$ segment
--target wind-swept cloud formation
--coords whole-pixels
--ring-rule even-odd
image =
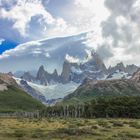
[[[19,44],[29,41],[33,42],[44,38],[48,38],[64,36],[72,35],[77,34],[84,32],[93,31],[88,33],[83,42],[88,49],[93,49],[97,51],[101,56],[107,65],[114,65],[118,62],[122,61],[126,64],[134,63],[139,65],[140,54],[140,13],[140,0],[96,0],[98,1],[90,0],[0,0],[0,38],[8,39],[9,40],[13,40]],[[22,50],[17,52],[20,54],[13,54],[14,50],[10,50],[12,51],[7,51],[0,56],[1,58],[12,55],[12,57],[18,55],[22,55]],[[44,53],[37,45],[36,49],[31,49],[31,52],[35,55],[43,55],[44,57]],[[44,58],[49,58],[51,57],[49,53],[45,53],[46,57]],[[26,50],[26,45],[22,45]],[[19,48],[18,46],[15,50]],[[75,57],[70,55],[71,57]]]

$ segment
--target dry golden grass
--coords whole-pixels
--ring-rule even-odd
[[[65,119],[55,118],[49,119],[45,118],[43,119],[39,119],[7,118],[0,118],[0,140],[140,140],[140,120],[130,119],[71,119],[69,118]]]

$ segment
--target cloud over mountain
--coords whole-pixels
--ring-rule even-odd
[[[24,43],[11,51],[6,51],[0,58],[11,56],[14,62],[15,57],[27,55],[34,54],[34,56],[40,56],[44,62],[46,58],[50,59],[52,57],[50,52],[47,50],[53,50],[55,46],[46,46],[45,51],[39,46],[41,46],[37,40],[41,40],[55,37],[59,37],[78,34],[80,33],[92,31],[88,35],[82,42],[88,49],[93,49],[97,51],[106,62],[107,65],[114,65],[118,62],[123,61],[127,64],[135,63],[139,65],[140,41],[139,37],[140,35],[140,0],[100,0],[96,1],[90,0],[60,0],[62,1],[54,0],[0,0],[0,38],[7,40],[11,40],[19,44]],[[22,49],[20,51],[18,47],[22,45]],[[29,48],[26,46],[35,46],[36,48],[33,47]],[[77,58],[75,56],[68,54],[71,57]],[[20,65],[18,62],[16,66]],[[60,50],[57,50],[60,54]],[[18,53],[14,53],[18,50]],[[25,42],[31,41],[28,43]]]
[[[58,71],[61,72],[63,63],[65,59],[75,62],[80,60],[81,61],[86,59],[84,58],[88,56],[87,50],[92,50],[84,43],[87,39],[87,34],[89,33],[84,33],[82,34],[81,34],[73,36],[63,37],[48,39],[41,40],[37,41],[33,41],[26,43],[20,45],[13,49],[5,51],[1,56],[0,54],[0,63],[1,71],[7,71],[26,70],[36,70],[40,65],[44,65],[48,71],[52,72],[56,67]]]

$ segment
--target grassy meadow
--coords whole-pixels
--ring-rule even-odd
[[[52,118],[46,119],[48,118],[41,119],[11,118],[2,118],[1,116],[0,121],[0,140],[140,140],[140,120],[132,119],[73,119],[69,118],[65,119]]]

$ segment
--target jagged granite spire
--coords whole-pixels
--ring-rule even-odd
[[[40,83],[40,84],[45,85],[49,84],[48,83],[46,76],[47,73],[46,72],[43,65],[42,64],[39,68],[39,70],[38,70],[36,79],[41,82]]]

